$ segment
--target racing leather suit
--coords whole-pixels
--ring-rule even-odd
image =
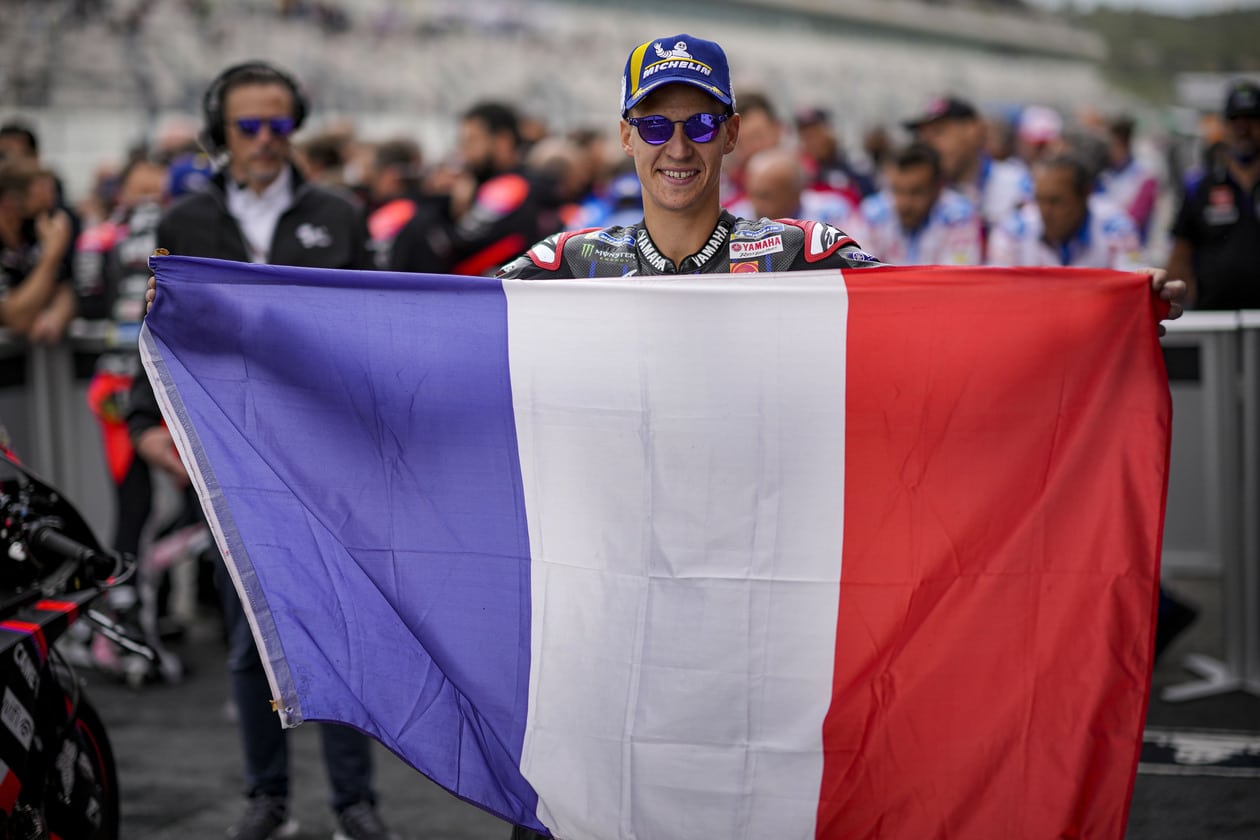
[[[557,233],[539,242],[525,254],[503,267],[496,276],[507,279],[557,279],[679,274],[771,272],[867,267],[879,264],[874,257],[860,250],[856,242],[838,228],[819,222],[788,219],[745,220],[723,211],[711,236],[699,252],[685,258],[677,265],[660,253],[642,222],[631,225]]]

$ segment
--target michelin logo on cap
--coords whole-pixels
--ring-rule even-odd
[[[654,48],[657,56],[663,59],[678,58],[692,59],[693,57],[687,50],[687,45],[685,41],[679,39],[672,50],[665,51],[659,41],[654,44]]]
[[[669,83],[683,83],[698,87],[732,110],[736,104],[731,90],[729,69],[724,51],[717,43],[683,34],[677,36],[644,42],[632,51],[627,61],[621,87],[622,116],[655,89]]]

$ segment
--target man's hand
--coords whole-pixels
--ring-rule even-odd
[[[64,333],[66,324],[62,318],[54,311],[50,309],[45,309],[38,314],[26,335],[27,339],[33,344],[54,345],[60,341]]]
[[[145,296],[145,314],[147,314],[155,299],[156,293],[156,278],[152,274],[147,281]]]
[[[1168,273],[1164,269],[1147,268],[1142,270],[1151,276],[1151,285],[1152,293],[1169,303],[1169,312],[1166,320],[1178,319],[1183,314],[1183,303],[1187,293],[1187,284],[1181,279],[1169,279]],[[1159,326],[1159,335],[1163,336],[1166,331],[1162,323]]]
[[[137,453],[149,464],[168,473],[179,488],[185,487],[189,482],[188,474],[175,449],[169,430],[162,426],[156,426],[142,432],[135,443]]]
[[[63,210],[57,209],[50,212],[41,214],[35,220],[36,235],[42,249],[55,260],[60,260],[70,246],[73,233],[72,226],[68,214]]]

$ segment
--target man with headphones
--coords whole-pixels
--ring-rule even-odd
[[[308,105],[296,81],[278,68],[262,62],[249,62],[228,67],[209,85],[203,100],[205,122],[203,141],[216,159],[217,171],[205,189],[188,195],[170,207],[159,221],[156,244],[172,254],[295,266],[354,269],[371,269],[366,223],[359,210],[342,196],[305,180],[292,161],[291,135],[303,124]],[[243,816],[227,833],[233,840],[259,840],[294,836],[298,826],[288,815],[288,740],[271,705],[271,693],[244,611],[223,563],[219,561],[217,571],[229,645],[229,671],[244,753],[247,805]],[[323,752],[337,814],[337,840],[385,840],[392,837],[377,814],[372,786],[371,739],[350,727],[322,724]],[[138,453],[152,465],[171,474],[181,487],[189,481],[174,449],[147,378],[138,377],[127,422]]]

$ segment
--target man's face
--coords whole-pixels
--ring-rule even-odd
[[[164,199],[167,174],[166,167],[155,163],[140,163],[133,167],[120,187],[117,200],[120,205],[127,208],[132,208],[145,203],[158,203]]]
[[[461,122],[459,134],[459,154],[467,170],[480,182],[487,180],[496,173],[495,151],[495,139],[489,128],[481,119],[466,119]]]
[[[743,120],[743,142],[740,148],[746,157],[750,157],[760,151],[777,147],[782,139],[782,126],[771,118],[767,112],[761,109],[750,112]]]
[[[777,122],[763,109],[756,109],[741,115],[740,140],[738,150],[732,161],[737,170],[743,170],[749,160],[759,152],[778,147],[782,140],[782,126]],[[721,108],[720,103],[716,107]]]
[[[20,159],[33,160],[34,157],[24,137],[15,133],[0,135],[0,159],[7,160],[16,160]]]
[[[798,215],[802,187],[800,174],[790,160],[776,160],[764,166],[759,158],[750,162],[746,183],[746,194],[756,217],[764,217],[772,219],[791,218]]]
[[[722,158],[734,149],[739,135],[740,118],[736,114],[720,125],[714,138],[706,143],[697,143],[686,137],[681,124],[676,124],[671,138],[664,144],[652,145],[642,140],[637,130],[623,120],[620,126],[620,139],[624,152],[634,160],[637,175],[642,185],[646,214],[655,210],[670,213],[704,213],[717,209]],[[682,121],[697,113],[722,114],[726,107],[699,89],[687,84],[669,84],[655,91],[633,109],[631,116],[661,115],[670,120]]]
[[[1117,168],[1127,163],[1130,157],[1130,146],[1123,138],[1113,133],[1108,138],[1108,161],[1111,167]]]
[[[798,130],[798,136],[802,150],[809,157],[815,161],[828,161],[835,157],[838,144],[835,134],[827,123],[821,121],[802,126]]]
[[[1260,157],[1260,117],[1236,117],[1226,121],[1226,140],[1233,154],[1241,163],[1248,164],[1254,162]]]
[[[290,159],[291,147],[289,136],[274,133],[268,123],[270,119],[293,118],[294,104],[292,93],[284,83],[245,84],[229,89],[224,101],[225,136],[229,159],[229,171],[235,181],[260,191],[272,183],[281,173]],[[237,125],[237,121],[245,118],[261,120],[261,128],[251,136]]]
[[[56,181],[50,173],[40,172],[33,178],[27,192],[25,206],[26,214],[31,218],[51,211],[57,207],[57,194]]]
[[[919,229],[926,220],[940,194],[941,184],[929,164],[917,164],[906,167],[891,166],[888,170],[889,187],[892,195],[894,205],[902,230],[911,232]]]
[[[1087,197],[1077,192],[1071,171],[1065,168],[1041,166],[1035,169],[1034,180],[1035,199],[1043,222],[1045,240],[1052,243],[1063,243],[1078,231],[1085,219],[1087,207]]]
[[[917,133],[920,140],[933,147],[940,157],[943,172],[947,181],[955,181],[963,175],[979,150],[982,139],[982,131],[978,120],[958,118],[942,118],[919,126]]]

